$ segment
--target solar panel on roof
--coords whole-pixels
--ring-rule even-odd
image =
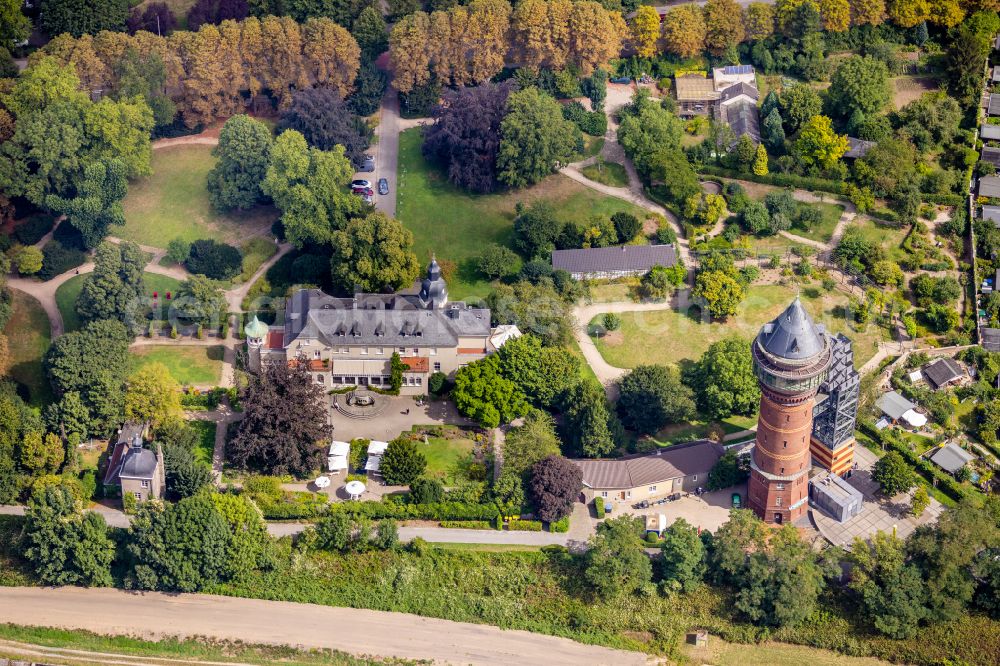
[[[747,74],[752,73],[753,69],[751,65],[738,65],[736,66],[727,66],[722,69],[725,74]]]

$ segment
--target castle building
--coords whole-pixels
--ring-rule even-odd
[[[813,429],[810,447],[814,464],[818,465],[839,476],[844,476],[853,466],[856,441],[854,436],[860,388],[860,376],[854,366],[852,343],[845,335],[839,334],[832,338],[832,362],[826,379],[820,387],[813,412]]]
[[[756,440],[751,456],[751,472],[748,489],[748,506],[767,523],[777,524],[793,521],[804,515],[808,507],[808,483],[811,466],[810,444],[813,432],[813,415],[816,393],[826,380],[833,361],[833,343],[822,327],[814,324],[797,297],[777,319],[763,326],[752,345],[753,364],[761,391],[760,410]]]
[[[331,296],[316,289],[300,289],[288,297],[280,324],[268,326],[255,317],[244,327],[250,367],[255,369],[267,362],[306,362],[315,382],[328,388],[357,387],[386,388],[390,386],[392,356],[395,352],[407,367],[403,374],[402,394],[417,395],[427,393],[429,375],[439,371],[450,377],[460,368],[486,356],[507,341],[521,335],[513,326],[491,327],[490,309],[449,301],[446,282],[436,261],[432,260],[419,287],[396,294],[377,294],[359,293],[347,298]]]

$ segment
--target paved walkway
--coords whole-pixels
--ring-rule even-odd
[[[641,665],[649,661],[644,654],[581,644],[564,638],[397,613],[197,594],[136,593],[112,589],[0,587],[0,622],[85,630],[100,634],[135,635],[154,640],[177,636],[337,650],[386,658],[427,659],[440,663],[554,665],[604,664]]]
[[[249,291],[256,281],[266,273],[276,262],[293,249],[293,246],[289,243],[284,243],[278,246],[278,251],[260,266],[250,279],[241,285],[228,290],[224,292],[227,301],[227,305],[229,312],[243,312],[242,303]]]

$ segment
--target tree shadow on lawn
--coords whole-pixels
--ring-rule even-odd
[[[223,346],[211,346],[207,348],[206,355],[208,360],[215,361],[220,361],[224,360],[224,351],[225,351]]]

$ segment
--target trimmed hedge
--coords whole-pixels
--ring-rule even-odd
[[[599,497],[595,497],[593,501],[595,509],[596,516],[599,520],[605,516],[605,509],[604,502],[603,498]]]
[[[936,479],[936,488],[955,501],[961,501],[966,495],[966,490],[949,475],[941,471],[932,463],[918,456],[911,451],[909,447],[893,438],[884,438],[882,432],[876,429],[873,424],[866,421],[859,421],[858,429],[878,444],[885,446],[899,453],[925,480],[933,485]]]
[[[333,513],[340,512],[355,516],[365,516],[372,519],[393,518],[400,520],[415,519],[442,521],[463,521],[470,520],[489,521],[497,515],[497,506],[493,504],[476,504],[456,502],[446,502],[423,504],[404,504],[393,502],[349,501],[331,505],[329,511]]]
[[[704,165],[697,169],[699,173],[783,187],[790,187],[815,191],[822,191],[844,196],[845,186],[841,182],[818,178],[807,177],[790,174],[773,173],[761,176],[748,172],[742,172],[713,165]]]
[[[549,531],[553,533],[564,533],[568,532],[570,524],[569,515],[556,521],[549,523]]]
[[[494,529],[492,524],[490,521],[480,520],[458,521],[452,521],[440,521],[438,525],[442,528],[461,529],[473,529],[490,530]]]
[[[513,519],[507,522],[508,531],[524,531],[541,532],[543,528],[542,521]]]

